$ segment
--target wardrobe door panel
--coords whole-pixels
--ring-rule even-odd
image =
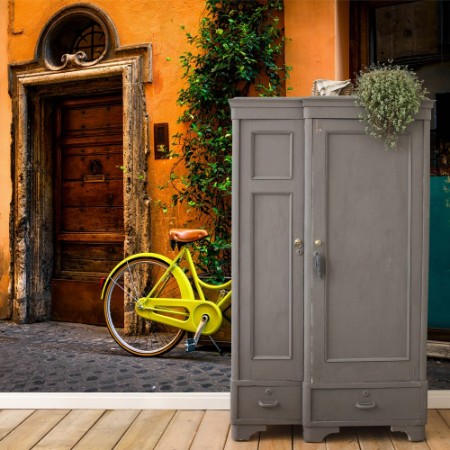
[[[303,332],[301,325],[303,318],[303,256],[301,246],[297,243],[303,240],[303,191],[304,169],[302,153],[303,133],[298,120],[250,120],[241,122],[239,159],[240,163],[239,184],[240,188],[239,225],[239,329],[240,379],[263,380],[302,380]]]
[[[311,205],[312,223],[310,239],[310,262],[307,271],[311,285],[312,321],[314,325],[312,332],[316,355],[311,367],[311,377],[320,382],[363,382],[418,379],[420,340],[412,335],[420,332],[421,314],[423,261],[420,254],[423,246],[423,196],[422,175],[424,168],[423,139],[416,139],[421,132],[419,124],[414,124],[401,139],[397,151],[385,151],[380,143],[364,133],[364,125],[354,120],[317,120],[314,126],[313,149],[311,156],[312,190]],[[317,260],[324,266],[323,273],[318,273]]]

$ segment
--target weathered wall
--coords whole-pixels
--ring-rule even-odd
[[[153,141],[153,123],[168,122],[170,137],[181,129],[176,123],[181,111],[176,102],[179,90],[182,86],[182,72],[178,58],[185,50],[192,50],[186,43],[185,33],[179,26],[184,25],[187,31],[196,32],[200,20],[204,13],[204,0],[131,0],[127,1],[97,0],[91,3],[102,9],[112,20],[117,30],[121,46],[151,42],[153,46],[153,82],[146,85],[145,93],[150,124],[150,140],[151,154],[148,162],[149,194],[152,200],[169,200],[170,190],[161,190],[157,187],[166,183],[173,160],[154,160]],[[2,70],[0,74],[0,137],[1,141],[0,188],[0,317],[8,314],[7,297],[9,259],[9,205],[11,197],[11,188],[9,151],[10,143],[11,106],[7,91],[7,64],[34,60],[37,40],[44,26],[55,13],[67,6],[84,2],[69,0],[0,0],[0,54]],[[294,89],[287,95],[300,96],[309,95],[313,80],[320,78],[347,78],[348,25],[345,21],[348,0],[285,0],[285,28],[288,41],[286,53],[286,63],[292,67],[290,85]],[[165,252],[169,250],[167,235],[168,228],[183,225],[185,212],[182,208],[165,214],[152,202],[151,213],[152,251]]]
[[[9,268],[10,261],[9,250],[9,208],[11,196],[10,155],[10,147],[11,103],[8,95],[7,86],[7,71],[6,69],[8,61],[7,53],[8,37],[8,4],[7,0],[0,0],[0,106],[0,318],[8,318],[11,313],[8,300]]]
[[[133,0],[133,2],[118,2],[114,0],[99,0],[92,3],[108,14],[116,27],[121,46],[150,42],[153,46],[153,83],[146,85],[146,98],[150,124],[150,143],[152,151],[149,161],[149,195],[154,200],[167,200],[170,195],[168,190],[161,191],[158,187],[166,182],[167,176],[173,161],[154,159],[152,135],[154,123],[165,122],[169,123],[169,134],[172,135],[180,129],[176,123],[181,111],[176,104],[177,94],[182,85],[181,77],[182,72],[177,59],[186,46],[185,32],[180,27],[185,24],[186,30],[195,32],[204,10],[203,1],[191,0],[164,2],[157,0]],[[41,31],[47,22],[56,12],[65,7],[79,2],[71,0],[13,0],[11,4],[12,29],[15,33],[10,37],[9,54],[9,62],[21,62],[33,59],[37,40]],[[163,251],[168,248],[167,232],[170,227],[182,225],[182,219],[178,217],[177,211],[165,214],[152,203],[152,239],[155,251]],[[30,9],[36,13],[30,14]]]

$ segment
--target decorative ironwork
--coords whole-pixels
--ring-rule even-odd
[[[83,30],[75,40],[72,49],[73,53],[83,52],[86,56],[88,61],[93,61],[99,59],[103,53],[105,48],[105,34],[99,24],[94,23]]]
[[[64,53],[61,57],[61,65],[52,64],[48,59],[45,61],[47,67],[51,70],[59,71],[64,69],[79,68],[92,66],[99,62],[104,54],[106,49],[106,38],[104,30],[98,23],[94,23],[91,21],[88,26],[79,31],[72,41],[72,45],[65,47],[71,53]],[[57,33],[52,39],[60,39],[61,37]]]

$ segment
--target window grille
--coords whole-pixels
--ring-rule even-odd
[[[87,56],[87,61],[92,61],[97,59],[101,56],[104,51],[105,47],[105,34],[99,24],[95,23],[90,25],[81,31],[79,35],[75,38],[71,53],[75,53],[79,51],[83,51]]]

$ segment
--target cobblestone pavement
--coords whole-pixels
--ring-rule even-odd
[[[222,356],[215,351],[198,351],[186,354],[182,344],[162,357],[154,358],[140,358],[129,354],[120,348],[111,337],[106,328],[86,325],[56,322],[48,322],[20,325],[5,321],[0,321],[0,392],[7,392],[225,392],[229,391],[229,382],[231,374],[231,360],[229,351]],[[428,364],[428,379],[431,389],[450,389],[450,360],[440,359],[429,359]]]
[[[143,358],[134,356],[121,349],[110,336],[106,327],[56,322],[45,322],[33,324],[18,325],[12,322],[0,321],[0,392],[228,392],[231,372],[230,352],[221,355],[216,351],[198,351],[191,353],[186,353],[181,345],[164,356],[155,358]]]
[[[450,390],[450,360],[446,359],[437,359],[433,358],[428,360],[427,368],[428,370],[428,377],[429,387],[432,389],[441,389]]]

